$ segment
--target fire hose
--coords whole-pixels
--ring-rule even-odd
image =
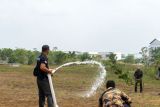
[[[52,75],[53,74],[59,69],[65,66],[73,65],[74,64],[78,65],[83,64],[94,64],[99,65],[100,71],[100,76],[99,79],[98,77],[96,81],[91,88],[91,91],[84,97],[90,97],[93,93],[94,95],[94,93],[100,85],[104,82],[106,74],[106,71],[104,66],[100,63],[96,61],[86,61],[82,62],[76,61],[78,62],[70,62],[62,65],[52,71]],[[59,107],[57,103],[57,102],[56,98],[53,84],[51,74],[48,74],[48,78],[51,91],[53,101],[54,105],[54,107]]]
[[[54,107],[58,107],[57,101],[56,98],[53,84],[51,76],[51,74],[48,74],[48,78],[51,91],[53,101],[54,105]]]

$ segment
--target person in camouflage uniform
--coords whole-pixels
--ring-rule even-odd
[[[99,99],[99,107],[130,107],[131,102],[131,98],[130,98],[123,92],[116,88],[115,87],[115,82],[111,80],[107,82],[106,86],[107,90],[103,93]]]

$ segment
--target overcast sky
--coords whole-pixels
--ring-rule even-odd
[[[142,46],[147,46],[155,38],[159,38],[160,34],[160,0],[0,0],[0,48],[16,48],[14,47],[30,49],[36,48],[40,49],[42,44],[48,44],[52,47],[56,46],[60,49],[65,50],[90,51],[113,51],[127,53],[138,53]]]

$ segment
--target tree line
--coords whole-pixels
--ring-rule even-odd
[[[36,63],[36,61],[37,57],[42,53],[40,52],[35,49],[33,51],[24,49],[18,49],[2,48],[4,49],[0,49],[0,60],[1,62],[4,61],[8,63],[13,63],[26,64],[31,65]],[[79,61],[90,60],[91,58],[91,56],[87,53],[88,52],[77,55],[75,51],[66,53],[61,51],[50,51],[49,56],[48,54],[49,63],[52,64],[61,64],[67,62],[75,61]]]
[[[17,49],[3,48],[4,49],[0,49],[0,61],[4,61],[8,63],[12,63],[29,64],[27,65],[35,64],[36,60],[37,57],[41,54],[37,49],[31,50],[22,49],[18,48]],[[61,64],[66,62],[77,61],[94,60],[102,61],[100,60],[102,60],[100,56],[98,56],[94,57],[90,55],[86,52],[87,53],[78,54],[77,55],[75,51],[66,53],[62,51],[50,51],[49,56],[48,55],[50,64]],[[133,56],[135,55],[130,54],[124,57],[121,61],[121,62],[133,64],[137,63],[141,63],[145,65],[154,64],[158,66],[160,63],[160,48],[157,48],[153,50],[149,50],[147,47],[143,47],[141,50],[140,54],[143,57],[138,59]],[[113,52],[109,57],[112,58],[113,56]],[[149,54],[151,55],[148,55]],[[115,58],[115,55],[114,56]]]

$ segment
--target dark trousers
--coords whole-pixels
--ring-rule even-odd
[[[131,107],[131,106],[127,104],[123,104],[124,107]],[[112,105],[112,107],[120,107],[117,105]],[[107,107],[109,107],[108,105]]]
[[[135,80],[135,92],[137,92],[137,89],[139,83],[140,85],[140,92],[144,91],[143,90],[143,86],[142,79],[138,79],[140,80]]]
[[[130,105],[126,104],[124,104],[124,107],[132,107]]]
[[[39,107],[44,107],[45,103],[45,98],[47,98],[48,107],[54,107],[52,96],[49,83],[48,79],[46,78],[42,80],[37,78],[37,83],[39,91]]]

